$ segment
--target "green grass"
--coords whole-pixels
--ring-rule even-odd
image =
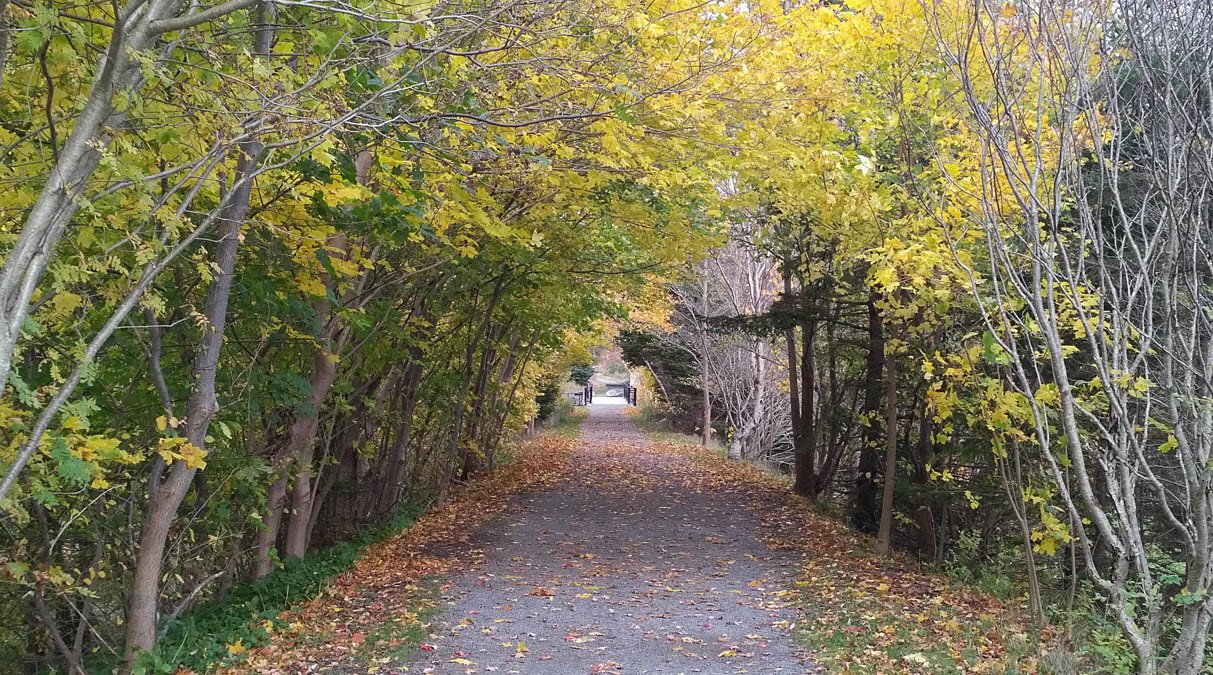
[[[882,673],[894,663],[902,667],[899,671],[947,674],[969,672],[981,663],[979,648],[983,636],[998,629],[992,622],[981,620],[954,629],[968,634],[969,639],[959,654],[953,654],[950,647],[931,631],[922,627],[909,616],[903,621],[891,622],[888,616],[875,615],[872,607],[862,603],[851,604],[836,596],[823,608],[821,598],[802,597],[801,605],[808,617],[822,610],[830,612],[833,620],[828,627],[809,623],[796,633],[797,642],[812,652],[821,664],[829,668],[849,668],[858,673]],[[1027,640],[1009,640],[1007,654],[1001,667],[1009,674],[1025,672],[1017,664],[1030,656],[1034,648]],[[879,652],[884,658],[873,658]]]
[[[643,405],[635,409],[631,418],[650,440],[657,442],[697,446],[701,446],[701,439],[699,435],[685,433],[674,429],[660,411],[650,406]],[[707,449],[727,456],[727,448],[722,438],[717,434],[712,440]]]
[[[541,432],[548,433],[575,440],[579,437],[581,424],[590,414],[588,409],[583,407],[571,407],[567,410],[557,409],[551,420],[542,427]]]
[[[424,511],[426,502],[419,500],[405,506],[392,518],[348,541],[317,550],[300,559],[288,561],[284,566],[256,582],[238,585],[214,601],[198,607],[171,624],[154,652],[141,658],[135,673],[170,673],[182,669],[204,672],[213,666],[234,661],[227,646],[238,642],[246,649],[265,643],[273,631],[285,627],[277,616],[293,604],[312,599],[327,587],[333,579],[357,561],[365,549],[409,527]],[[105,672],[111,664],[97,664],[99,672]]]
[[[437,615],[442,608],[440,601],[443,578],[436,576],[425,578],[419,585],[420,590],[413,602],[416,615],[403,617],[395,616],[387,618],[373,631],[366,635],[365,640],[355,648],[353,658],[356,663],[371,665],[375,663],[386,663],[403,660],[422,644],[428,635],[426,624]]]

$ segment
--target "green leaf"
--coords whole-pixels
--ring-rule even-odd
[[[1185,589],[1175,595],[1174,600],[1175,604],[1182,607],[1192,605],[1202,601],[1206,596],[1208,592],[1206,589],[1199,589],[1195,592],[1191,592]]]
[[[71,454],[65,438],[55,438],[52,443],[51,458],[55,461],[56,471],[58,475],[67,481],[81,487],[88,484],[92,477],[89,463]]]
[[[30,569],[29,565],[20,561],[12,561],[7,564],[7,570],[12,577],[18,580],[23,579]]]
[[[983,342],[983,358],[988,363],[996,363],[995,343],[995,339],[993,335],[990,331],[985,331],[982,338]]]
[[[1178,442],[1176,438],[1173,434],[1169,434],[1165,442],[1160,445],[1158,449],[1160,453],[1166,454],[1172,451],[1178,447]]]

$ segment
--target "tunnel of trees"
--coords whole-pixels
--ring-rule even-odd
[[[448,496],[451,488],[484,473],[559,400],[564,381],[588,381],[591,350],[613,338],[647,394],[644,410],[742,459],[788,473],[791,489],[894,548],[1023,589],[1025,607],[1038,624],[1083,621],[1137,672],[1204,673],[1213,613],[1213,212],[1213,7],[1203,0],[730,2],[571,0],[395,3],[265,0],[82,3],[0,0],[0,523],[0,660],[34,673],[173,667],[158,646],[193,612],[291,569],[291,561],[353,540]]]

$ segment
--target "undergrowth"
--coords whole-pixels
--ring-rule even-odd
[[[659,442],[690,445],[702,447],[700,436],[686,433],[675,428],[671,422],[668,414],[658,407],[651,404],[644,404],[636,407],[629,408],[628,413],[632,421],[654,442]],[[712,440],[707,449],[723,456],[727,456],[727,448],[718,434]]]
[[[562,402],[568,405],[557,405],[551,416],[542,427],[545,432],[572,439],[578,438],[581,424],[590,414],[589,409],[584,407],[575,407],[565,398]]]
[[[192,610],[169,626],[156,651],[141,658],[135,673],[171,673],[183,670],[203,672],[214,666],[236,661],[250,648],[265,643],[273,632],[286,626],[277,616],[293,604],[314,598],[328,586],[334,577],[348,569],[361,555],[365,549],[411,526],[425,509],[429,501],[418,499],[399,510],[395,516],[349,540],[313,552],[302,558],[287,561],[284,566],[256,582],[238,585],[216,600]]]

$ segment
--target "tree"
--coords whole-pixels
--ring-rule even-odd
[[[591,364],[580,364],[572,367],[570,377],[574,382],[583,386],[589,386],[590,380],[596,373],[595,367]]]
[[[1207,39],[1213,15],[1206,3],[1179,2],[1127,2],[1075,11],[1065,3],[1046,2],[1020,11],[982,2],[968,10],[930,4],[935,35],[963,92],[972,142],[955,150],[964,163],[949,172],[949,198],[962,213],[945,221],[956,257],[966,265],[985,321],[986,350],[1005,373],[998,381],[1015,402],[1016,418],[1039,448],[1089,578],[1097,585],[1136,653],[1139,673],[1201,671],[1213,614],[1210,521],[1209,436],[1201,432],[1210,391],[1208,347],[1213,341],[1204,298],[1210,277],[1205,254],[1209,225],[1210,136],[1213,111],[1203,93],[1211,57]]]
[[[685,30],[679,2],[637,9],[628,4],[517,3],[509,0],[459,11],[232,3],[199,9],[186,23],[156,24],[141,48],[114,26],[137,27],[175,3],[128,8],[5,12],[24,36],[5,53],[5,101],[40,95],[46,104],[3,113],[5,280],[3,317],[13,359],[0,408],[4,418],[3,546],[14,566],[3,599],[28,629],[11,648],[42,668],[78,671],[84,656],[132,668],[189,608],[372,521],[389,517],[401,504],[492,467],[497,450],[533,417],[539,376],[567,367],[566,347],[633,305],[648,278],[625,271],[652,269],[701,254],[707,237],[698,222],[716,196],[720,149],[690,140],[721,103],[712,96],[737,50],[757,32],[747,18],[721,15],[706,32]],[[90,75],[119,62],[89,60],[106,47],[116,51],[126,83],[89,99]],[[71,195],[56,192],[62,171],[72,169]],[[113,108],[88,139],[95,109]]]

